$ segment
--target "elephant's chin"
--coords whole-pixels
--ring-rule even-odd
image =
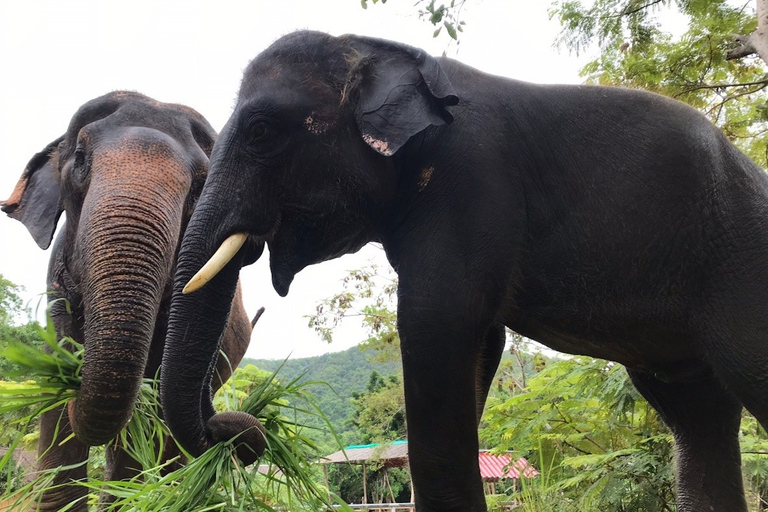
[[[292,282],[296,274],[309,263],[304,261],[296,247],[289,244],[285,243],[285,238],[278,235],[267,242],[269,248],[270,260],[270,266],[273,286],[275,290],[281,297],[285,297],[288,293]]]
[[[272,281],[274,289],[281,297],[285,297],[288,293],[292,282],[296,273],[290,270],[287,265],[275,265],[273,262],[271,265]]]

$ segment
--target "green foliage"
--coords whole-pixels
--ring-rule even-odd
[[[436,0],[416,0],[415,6],[417,7],[419,18],[432,24],[436,29],[433,34],[435,38],[439,36],[444,28],[451,40],[458,42],[458,33],[463,31],[466,22],[460,20],[461,11],[466,0],[452,0],[447,3],[437,3]],[[380,2],[385,5],[386,0],[361,0],[361,5],[363,9],[368,9],[368,2],[375,4]]]
[[[384,363],[371,360],[371,351],[353,347],[348,350],[309,358],[290,359],[284,362],[271,360],[244,359],[240,367],[252,364],[263,370],[272,371],[282,365],[280,372],[281,379],[289,381],[299,377],[301,382],[310,381],[323,382],[323,385],[315,385],[309,388],[320,408],[336,428],[344,445],[364,443],[358,430],[351,421],[355,408],[352,400],[355,395],[365,392],[370,374],[374,371],[387,375],[400,372],[400,361]],[[315,428],[307,433],[330,453],[336,445],[335,441],[327,432],[319,418],[310,416],[302,419],[306,424]]]
[[[374,370],[371,374],[366,394],[356,394],[353,398],[355,409],[353,420],[354,425],[359,429],[363,443],[384,443],[406,438],[405,404],[403,386],[400,378],[396,375],[390,375],[386,379]]]
[[[507,329],[506,340],[509,348],[502,356],[495,378],[496,385],[490,389],[490,397],[505,397],[512,396],[526,390],[528,379],[540,371],[546,366],[547,358],[538,351],[538,346],[520,335]]]
[[[377,359],[383,361],[400,361],[399,348],[400,344],[396,326],[396,302],[397,280],[391,268],[385,271],[372,264],[362,269],[353,270],[343,279],[342,291],[321,302],[316,308],[316,314],[308,317],[309,324],[326,342],[330,343],[335,329],[347,318],[360,317],[370,337],[359,345],[363,349],[374,349],[377,353]]]
[[[6,279],[0,273],[0,352],[6,349],[10,342],[14,342],[39,348],[44,344],[40,332],[41,326],[35,321],[29,321],[30,315],[30,310],[24,306],[19,294],[23,289]],[[0,376],[16,375],[18,379],[24,376],[19,373],[22,368],[7,358],[0,358]]]
[[[0,470],[0,495],[9,494],[19,489],[22,485],[25,472],[24,468],[19,466],[11,458]]]
[[[134,414],[126,435],[120,439],[130,454],[146,468],[138,478],[125,482],[90,482],[94,490],[106,490],[117,498],[112,509],[122,509],[171,512],[215,510],[226,511],[285,508],[292,510],[326,510],[332,507],[327,490],[321,486],[315,468],[311,463],[321,455],[316,444],[304,434],[308,427],[296,419],[301,415],[322,415],[307,389],[313,382],[299,383],[297,378],[284,384],[277,380],[277,370],[271,374],[250,365],[236,370],[232,380],[219,391],[215,400],[216,405],[244,411],[259,418],[265,428],[267,449],[259,462],[269,468],[265,474],[258,472],[258,466],[244,468],[233,454],[237,438],[214,446],[199,457],[190,459],[188,464],[170,472],[166,470],[173,461],[163,462],[157,454],[167,429],[158,414],[156,391],[147,393],[148,402]],[[324,417],[327,429],[333,431],[332,427]]]
[[[512,496],[520,503],[521,512],[584,512],[580,507],[577,499],[561,491],[553,479],[557,474],[554,464],[554,459],[551,457],[547,459],[540,457],[539,474],[536,478],[525,478],[520,480],[520,488],[518,492],[513,492]],[[540,442],[538,453],[543,453],[543,448]]]
[[[116,500],[109,510],[196,511],[212,510],[235,511],[286,507],[291,510],[326,510],[332,507],[328,491],[322,485],[313,462],[325,453],[305,433],[312,428],[302,423],[300,417],[319,417],[326,432],[333,432],[333,427],[323,415],[307,388],[320,384],[316,382],[299,382],[299,377],[282,383],[276,376],[278,369],[270,373],[248,366],[236,371],[231,385],[224,387],[216,402],[257,416],[265,427],[267,448],[261,460],[271,468],[263,475],[256,467],[244,468],[233,454],[236,438],[216,445],[198,458],[185,454],[190,463],[175,470],[179,459],[163,460],[161,455],[170,439],[167,427],[161,417],[155,380],[144,380],[134,414],[127,428],[107,450],[122,446],[144,469],[136,479],[119,482],[104,482],[95,478],[76,485],[86,485],[93,493],[106,492],[113,494]],[[0,412],[2,421],[21,426],[6,441],[11,445],[0,461],[0,471],[4,472],[4,489],[2,500],[19,485],[18,473],[12,466],[12,453],[40,414],[73,400],[79,390],[83,347],[67,337],[58,342],[51,320],[42,332],[45,350],[11,341],[1,355],[20,367],[19,375],[32,376],[27,382],[0,382]],[[43,473],[36,481],[17,489],[9,498],[38,499],[43,490],[50,487],[53,474],[64,467]],[[100,451],[99,463],[103,465],[103,451]]]
[[[23,290],[20,286],[13,283],[0,274],[0,324],[5,325],[13,325],[18,318],[20,314],[27,313],[19,294]]]
[[[735,5],[726,0],[597,0],[588,6],[574,0],[559,0],[553,4],[551,15],[559,20],[563,28],[558,43],[578,53],[583,52],[595,45],[599,48],[599,57],[585,66],[582,72],[589,83],[635,87],[660,93],[683,101],[700,110],[725,133],[727,137],[764,168],[768,163],[768,139],[764,136],[768,128],[768,102],[762,92],[768,84],[768,74],[763,62],[755,57],[727,61],[726,52],[734,46],[733,34],[752,32],[757,24],[753,2]],[[674,37],[661,23],[674,9],[687,19],[686,32]]]
[[[751,414],[744,413],[741,425],[741,434],[742,466],[745,484],[751,493],[759,504],[757,510],[764,510],[768,508],[768,436],[763,428]]]
[[[367,476],[366,483],[368,491],[368,503],[385,502],[407,503],[411,500],[410,478],[407,468],[383,468],[370,465],[367,469]],[[328,477],[330,484],[330,490],[348,503],[361,503],[364,490],[361,465],[345,464],[333,464],[328,466]]]
[[[67,337],[58,342],[52,324],[49,320],[47,330],[39,329],[39,334],[46,348],[24,344],[14,340],[7,340],[5,349],[0,352],[0,361],[5,361],[7,366],[13,365],[16,369],[4,375],[9,378],[20,377],[28,379],[20,382],[0,381],[0,420],[5,426],[0,434],[0,442],[10,448],[0,460],[0,472],[7,465],[11,463],[13,450],[32,432],[40,415],[47,411],[63,406],[75,397],[80,385],[80,375],[82,363],[82,346]]]
[[[671,467],[672,438],[653,410],[639,395],[630,382],[622,366],[601,360],[585,358],[566,359],[550,359],[544,369],[528,381],[526,391],[504,399],[494,399],[486,409],[485,422],[481,435],[485,443],[501,450],[514,449],[527,455],[536,467],[552,467],[549,475],[553,489],[540,489],[546,493],[557,491],[566,496],[583,511],[674,511],[674,478]]]

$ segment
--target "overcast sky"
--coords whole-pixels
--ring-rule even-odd
[[[413,0],[395,0],[361,9],[359,0],[314,0],[180,1],[138,0],[114,2],[100,0],[50,1],[24,0],[0,2],[0,152],[3,164],[0,173],[0,198],[7,199],[30,157],[65,131],[71,117],[81,104],[107,92],[120,89],[135,90],[165,102],[184,103],[196,109],[219,131],[230,115],[242,72],[248,62],[277,38],[296,29],[316,29],[336,35],[354,33],[397,40],[458,59],[484,71],[533,82],[579,83],[578,69],[586,61],[551,48],[559,27],[547,18],[548,0],[469,0],[461,17],[467,23],[460,45],[448,45],[448,37],[432,38],[433,27],[418,19]],[[316,303],[338,291],[346,270],[363,266],[372,259],[387,267],[382,250],[370,245],[357,254],[305,269],[296,277],[288,297],[280,298],[272,289],[266,257],[241,272],[247,311],[252,314],[262,305],[268,308],[255,331],[247,356],[272,358],[303,357],[349,348],[365,337],[359,325],[349,324],[331,347],[307,327],[305,316],[313,313]],[[0,274],[26,288],[23,298],[34,301],[45,289],[45,277],[50,250],[41,251],[21,224],[4,216],[0,219]]]

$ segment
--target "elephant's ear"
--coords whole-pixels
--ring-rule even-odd
[[[420,49],[389,41],[355,36],[347,36],[350,43],[359,53],[348,83],[354,87],[357,101],[355,112],[357,123],[363,138],[373,149],[386,156],[392,155],[413,136],[431,125],[440,125],[452,122],[454,118],[445,107],[455,105],[459,101],[449,80],[436,59]]]
[[[217,133],[203,116],[189,107],[183,107],[189,112],[186,112],[189,120],[191,133],[195,141],[208,158],[210,158],[213,146],[217,138]]]
[[[14,189],[9,199],[0,202],[0,209],[10,217],[20,221],[25,225],[37,244],[43,249],[47,249],[51,242],[59,218],[62,212],[60,198],[61,186],[58,165],[58,145],[64,137],[60,137],[48,145],[31,159]]]

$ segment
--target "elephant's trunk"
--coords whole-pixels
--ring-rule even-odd
[[[101,445],[111,440],[127,423],[131,417],[147,361],[160,299],[156,293],[135,290],[134,287],[159,288],[158,284],[150,278],[137,279],[133,276],[111,275],[109,285],[87,299],[85,331],[85,354],[82,372],[82,383],[77,399],[70,404],[69,413],[74,432],[81,441],[89,445]],[[136,261],[117,263],[130,270]]]
[[[109,159],[110,152],[101,156],[100,171],[91,185],[80,216],[78,230],[82,234],[76,247],[77,261],[81,264],[85,350],[81,387],[76,400],[69,405],[69,415],[76,437],[90,446],[103,444],[114,438],[130,419],[144,375],[160,302],[172,271],[173,259],[179,237],[183,207],[189,184],[179,177],[186,174],[147,169],[156,166],[179,165],[178,161],[146,153],[149,148],[139,148],[133,158],[123,150]],[[124,161],[141,163],[141,169],[131,170]]]
[[[165,418],[174,437],[180,445],[193,455],[198,456],[217,442],[226,441],[241,433],[238,455],[247,464],[256,460],[263,451],[265,444],[260,423],[249,414],[234,412],[215,414],[211,402],[210,380],[236,288],[239,271],[244,261],[245,248],[241,250],[202,289],[185,295],[182,289],[214,253],[223,240],[233,233],[225,231],[234,223],[225,221],[215,223],[210,220],[226,218],[226,211],[233,202],[231,198],[223,198],[214,193],[209,200],[201,199],[189,223],[180,249],[162,367],[162,375],[173,375],[172,379],[162,378],[161,383],[161,397]],[[205,188],[217,189],[210,176]],[[213,226],[213,232],[202,226]]]

